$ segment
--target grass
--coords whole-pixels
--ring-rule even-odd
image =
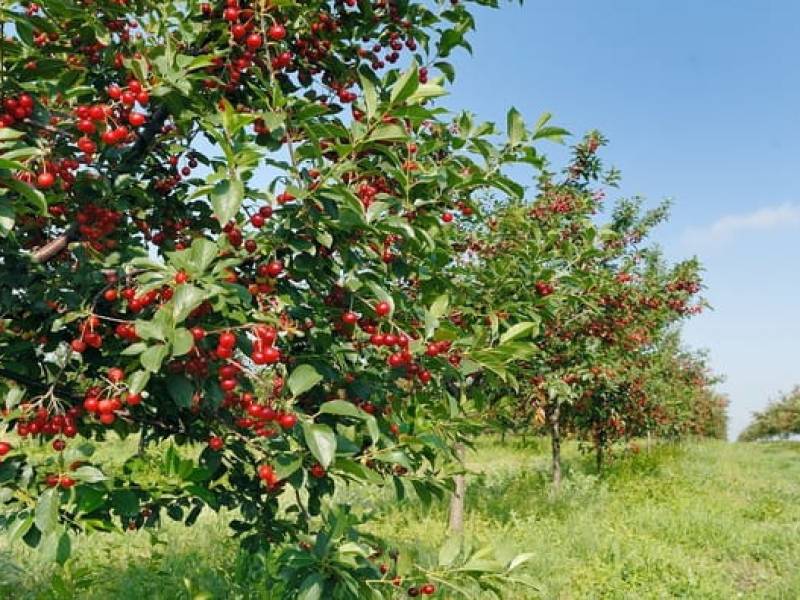
[[[513,591],[509,598],[580,598],[798,598],[800,586],[800,443],[738,444],[705,441],[677,446],[665,445],[615,460],[601,479],[594,472],[590,462],[568,446],[565,459],[566,476],[561,494],[552,495],[547,476],[547,454],[537,441],[527,446],[511,442],[503,445],[486,438],[467,459],[472,474],[467,499],[466,535],[477,544],[489,544],[513,552],[533,552],[534,556],[524,569],[536,582],[539,592]],[[205,513],[192,530],[171,522],[159,535],[160,543],[152,544],[147,532],[93,536],[76,541],[73,559],[63,571],[45,564],[32,552],[19,546],[7,549],[0,540],[0,598],[170,598],[256,598],[262,565],[238,552],[225,527],[229,515]],[[425,509],[410,500],[397,505],[378,490],[354,500],[377,511],[372,530],[395,541],[409,560],[434,552],[446,538],[446,508],[441,504]]]

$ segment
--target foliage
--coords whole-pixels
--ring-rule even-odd
[[[376,559],[387,551],[388,541],[363,533],[365,523],[340,500],[343,487],[382,486],[427,505],[446,496],[458,471],[452,450],[486,426],[486,416],[507,426],[517,418],[547,418],[555,441],[560,428],[590,439],[600,451],[620,438],[666,426],[683,433],[698,394],[686,393],[682,410],[664,410],[665,395],[642,396],[674,373],[652,367],[665,337],[682,318],[701,310],[699,266],[695,260],[667,266],[658,253],[640,244],[666,214],[665,206],[644,212],[638,200],[620,201],[602,223],[602,185],[614,185],[619,174],[604,168],[597,151],[606,141],[594,131],[577,144],[565,173],[553,173],[538,146],[569,136],[545,114],[533,124],[512,108],[502,129],[466,113],[452,115],[437,103],[455,74],[447,58],[458,48],[468,49],[475,5],[498,7],[497,0],[417,2],[355,0],[182,2],[45,0],[1,4],[0,247],[0,389],[4,403],[0,470],[2,518],[9,540],[23,541],[64,565],[80,533],[159,529],[169,519],[192,526],[207,509],[236,511],[229,525],[245,550],[269,557],[272,589],[302,599],[391,597],[401,588],[412,595],[495,593],[530,556],[493,559],[467,542],[447,542],[436,564],[381,570]],[[121,464],[108,461],[108,447],[128,450]],[[532,170],[533,190],[509,174]]]
[[[477,440],[478,451],[468,455],[467,463],[471,473],[465,534],[478,543],[503,547],[509,554],[526,550],[535,554],[521,572],[532,579],[537,589],[516,588],[505,595],[512,598],[629,597],[790,598],[800,584],[795,566],[799,540],[795,534],[798,520],[798,443],[746,445],[711,442],[655,445],[650,451],[620,453],[609,464],[603,481],[597,481],[591,462],[582,458],[572,443],[565,446],[565,493],[554,498],[550,490],[546,452],[514,436],[504,446],[488,439]],[[0,596],[12,598],[95,599],[114,597],[121,600],[193,598],[268,599],[265,582],[273,567],[262,554],[239,553],[225,528],[231,514],[204,511],[194,528],[170,521],[156,534],[162,543],[151,545],[146,530],[76,538],[75,557],[61,570],[21,544],[10,547],[0,538]],[[411,500],[398,504],[395,498],[376,489],[360,489],[351,502],[372,510],[371,530],[380,536],[396,538],[400,562],[436,565],[440,543],[447,538],[444,506],[437,502],[428,510]]]
[[[753,441],[774,438],[781,438],[785,439],[800,433],[800,388],[795,388],[790,392],[771,402],[765,409],[754,414],[751,422],[739,436],[739,441]]]
[[[282,559],[281,576],[302,597],[384,597],[388,579],[369,559],[381,541],[359,538],[343,507],[328,502],[336,487],[379,481],[427,502],[447,491],[449,449],[462,424],[455,388],[463,377],[460,361],[485,354],[502,363],[517,358],[506,346],[467,336],[443,339],[438,323],[453,287],[444,269],[457,258],[452,223],[478,218],[477,196],[488,187],[518,197],[523,188],[502,174],[500,167],[536,156],[535,141],[516,112],[504,140],[494,126],[461,130],[446,111],[433,105],[454,73],[446,58],[458,47],[469,48],[465,35],[474,25],[469,6],[499,3],[325,1],[299,2],[81,2],[48,0],[38,3],[3,3],[2,84],[0,191],[3,203],[0,358],[5,426],[18,435],[3,443],[3,520],[10,538],[54,551],[55,560],[67,561],[74,533],[158,527],[167,518],[193,524],[205,508],[238,510],[230,526],[247,550],[270,548]],[[142,445],[115,474],[95,451],[137,433]],[[410,572],[403,581],[430,596],[438,586]],[[40,456],[18,438],[51,441],[54,453]],[[147,445],[167,439],[163,456],[147,458]],[[437,357],[424,354],[434,337],[448,345]],[[315,576],[318,561],[339,566]]]

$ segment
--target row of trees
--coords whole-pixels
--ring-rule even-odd
[[[386,542],[359,535],[357,518],[331,499],[337,487],[393,484],[399,497],[440,498],[453,488],[458,456],[471,437],[489,426],[547,428],[553,440],[553,480],[560,480],[560,439],[574,433],[596,449],[599,462],[615,440],[650,433],[712,432],[721,420],[702,360],[680,351],[675,328],[702,307],[698,264],[692,260],[670,266],[643,241],[667,210],[642,211],[640,201],[622,201],[602,220],[603,186],[615,184],[617,173],[603,170],[597,151],[606,141],[595,132],[576,145],[573,160],[563,172],[553,171],[538,146],[568,135],[545,117],[529,125],[516,110],[509,111],[504,133],[467,113],[451,115],[436,103],[455,73],[447,58],[474,25],[470,4],[497,6],[495,1],[466,2],[227,0],[223,3],[42,0],[0,6],[0,126],[0,367],[5,435],[0,441],[0,499],[6,534],[67,560],[73,534],[157,526],[166,517],[192,524],[204,508],[237,510],[231,526],[246,549],[269,552],[275,565],[275,597],[373,598],[495,589],[525,558],[498,565],[450,547],[435,568],[383,559]],[[103,462],[133,433],[141,440],[138,454]],[[529,169],[529,186],[509,176]]]
[[[770,402],[764,410],[754,413],[751,423],[739,434],[739,441],[753,441],[780,438],[785,439],[800,434],[800,388],[796,387],[791,391]]]

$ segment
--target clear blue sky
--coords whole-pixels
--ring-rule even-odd
[[[697,254],[706,267],[707,296],[715,309],[687,324],[684,337],[691,346],[710,349],[713,366],[728,379],[719,388],[731,397],[731,435],[743,429],[752,411],[763,407],[770,398],[800,382],[800,182],[800,1],[788,0],[528,0],[523,7],[510,3],[498,11],[479,10],[477,31],[471,37],[475,55],[456,54],[457,79],[446,105],[471,109],[481,117],[503,124],[507,108],[514,104],[530,121],[546,110],[554,114],[553,122],[577,133],[597,127],[611,140],[604,157],[623,171],[622,195],[642,195],[654,202],[668,197],[674,200],[672,220],[658,231],[657,240],[672,259]]]

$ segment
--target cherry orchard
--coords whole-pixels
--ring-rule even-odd
[[[452,276],[461,282],[456,302],[463,308],[456,325],[476,329],[476,337],[485,336],[510,348],[531,339],[537,350],[512,362],[485,360],[483,365],[474,365],[481,378],[466,390],[474,416],[497,423],[502,429],[547,428],[552,440],[554,486],[558,487],[560,478],[560,446],[562,437],[573,433],[591,442],[601,463],[604,450],[618,439],[671,429],[674,434],[685,431],[690,414],[672,410],[670,405],[678,396],[670,385],[675,371],[653,368],[654,358],[677,358],[678,348],[664,343],[681,321],[701,310],[699,266],[694,259],[667,266],[657,252],[642,246],[650,231],[667,217],[666,205],[643,213],[640,200],[620,200],[607,217],[602,216],[605,192],[596,185],[614,186],[620,175],[614,170],[604,170],[598,151],[606,142],[598,132],[592,132],[573,148],[573,158],[559,177],[543,163],[536,197],[526,202],[513,198],[495,203],[488,220],[466,229],[463,246],[475,254],[473,259],[462,263]],[[687,408],[703,394],[687,393]],[[706,388],[711,379],[701,378],[694,390]]]
[[[462,254],[456,230],[481,217],[477,200],[490,188],[502,196],[521,197],[524,189],[503,174],[504,164],[541,162],[531,143],[563,133],[540,122],[531,132],[514,110],[503,141],[492,126],[472,127],[430,104],[454,73],[446,59],[474,25],[466,4],[367,1],[242,3],[48,2],[2,5],[0,169],[2,248],[0,361],[7,440],[2,440],[3,521],[12,540],[21,539],[65,561],[74,532],[157,526],[166,516],[192,525],[204,507],[237,509],[232,529],[248,549],[270,548],[281,568],[276,586],[290,597],[386,597],[401,589],[411,595],[442,593],[452,570],[462,590],[496,585],[524,560],[492,565],[461,548],[449,548],[435,569],[381,560],[382,542],[356,537],[357,517],[329,500],[337,485],[393,482],[398,495],[442,496],[448,487],[450,448],[463,424],[455,392],[476,365],[510,363],[533,350],[472,335],[453,336],[441,327],[455,289],[445,270]],[[121,468],[94,457],[110,453],[135,432],[141,447]]]

